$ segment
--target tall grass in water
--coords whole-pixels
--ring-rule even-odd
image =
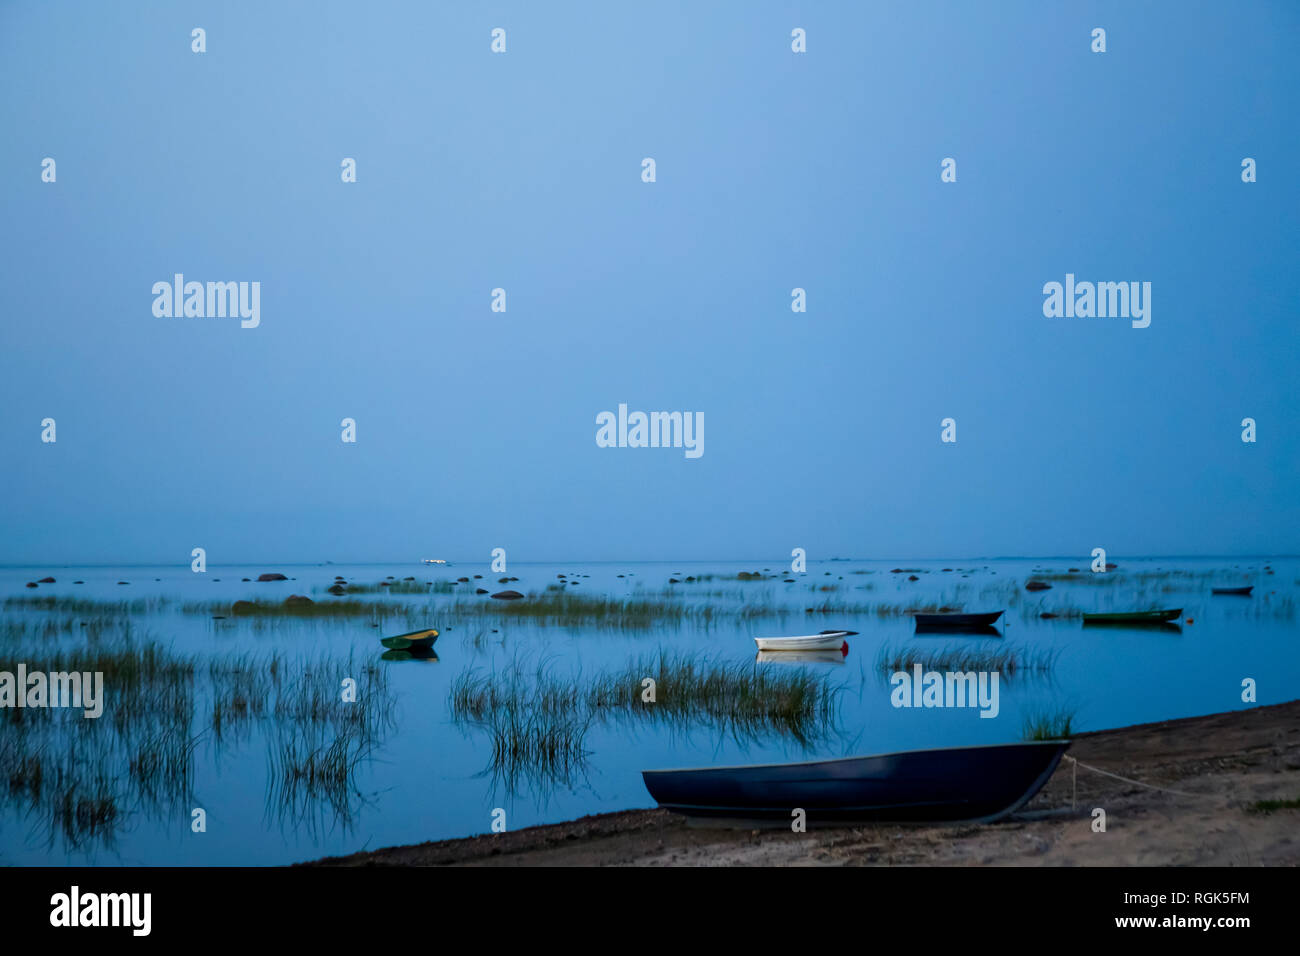
[[[40,616],[6,617],[0,620],[0,644],[5,646],[30,639],[51,639],[74,634],[94,641],[119,626],[120,620],[109,614],[96,614],[91,616]]]
[[[117,617],[152,614],[169,607],[172,601],[164,597],[157,597],[118,601],[64,596],[18,596],[5,597],[2,608],[7,612],[16,611],[55,611],[66,614],[89,615],[99,614]]]
[[[489,771],[513,793],[519,781],[526,781],[536,790],[569,784],[587,758],[586,735],[597,722],[617,720],[660,720],[685,728],[706,725],[745,743],[767,736],[790,737],[806,747],[835,729],[837,692],[828,676],[800,669],[778,671],[749,662],[721,663],[701,654],[662,652],[631,661],[624,667],[588,675],[558,676],[544,661],[531,669],[517,658],[500,671],[469,670],[456,677],[449,691],[449,703],[454,722],[487,730],[493,746]],[[655,702],[642,700],[647,677],[655,682]]]
[[[363,618],[369,620],[404,617],[414,610],[410,605],[394,602],[340,598],[320,599],[310,604],[276,602],[267,600],[228,602],[187,602],[180,607],[184,613],[210,616],[221,615],[236,618],[310,619],[315,618]]]
[[[11,805],[24,809],[52,850],[58,842],[71,849],[82,849],[94,844],[110,847],[114,845],[119,828],[128,816],[123,806],[124,800],[110,767],[115,766],[104,753],[75,739],[59,743],[33,740],[16,734],[0,735],[0,779],[4,784],[3,799]]]
[[[964,645],[953,645],[937,648],[908,644],[897,647],[887,644],[881,647],[876,659],[876,669],[882,672],[910,671],[918,664],[925,670],[962,671],[997,671],[1010,676],[1020,672],[1045,673],[1051,671],[1060,652],[1059,649],[1002,647],[995,649]]]
[[[355,782],[355,773],[395,725],[392,699],[389,693],[387,669],[349,657],[345,661],[326,658],[308,662],[293,662],[275,672],[265,669],[267,702],[262,709],[276,733],[268,753],[267,812],[283,825],[304,826],[314,832],[329,824],[350,827],[365,799]],[[343,701],[337,678],[341,673],[358,679],[356,701]]]
[[[186,808],[191,800],[194,782],[194,755],[199,738],[191,734],[188,722],[172,724],[143,739],[129,751],[128,765],[130,778],[140,799],[162,809]]]
[[[304,826],[313,834],[331,824],[350,828],[365,798],[354,780],[357,769],[370,755],[375,741],[356,725],[330,728],[317,724],[292,724],[278,726],[268,751],[267,816],[293,828]]]
[[[371,662],[333,656],[288,659],[276,651],[268,655],[219,654],[210,658],[184,654],[135,635],[124,622],[113,637],[65,647],[43,641],[6,644],[0,670],[14,670],[16,660],[24,662],[29,672],[74,671],[104,674],[100,719],[85,719],[81,708],[0,709],[0,801],[16,808],[37,826],[52,847],[60,840],[70,851],[112,845],[121,823],[136,814],[167,818],[192,801],[196,750],[205,740],[217,743],[233,729],[249,732],[256,724],[272,747],[296,732],[295,745],[283,754],[272,752],[267,760],[304,771],[286,774],[288,799],[282,815],[295,816],[323,802],[347,823],[352,817],[336,798],[343,791],[322,789],[320,768],[338,763],[327,759],[336,740],[352,757],[344,764],[351,770],[392,727],[392,704],[386,672]],[[313,734],[327,741],[317,762],[303,759],[302,734]],[[344,676],[359,680],[356,703],[341,701],[339,679]]]
[[[637,659],[622,668],[597,674],[586,684],[584,698],[593,713],[638,715],[688,724],[706,722],[739,739],[754,739],[769,733],[789,737],[806,746],[835,728],[837,691],[827,675],[800,668],[782,669],[760,666],[751,661],[720,662],[700,653],[662,651]],[[643,702],[644,679],[654,680],[655,702]]]
[[[1039,741],[1069,739],[1076,730],[1074,725],[1075,715],[1073,711],[1063,709],[1050,712],[1037,712],[1026,715],[1022,728],[1022,738],[1028,741]]]
[[[541,796],[558,786],[571,786],[585,767],[588,752],[584,742],[593,718],[582,706],[575,682],[554,676],[544,661],[530,674],[518,658],[498,672],[482,673],[476,670],[463,671],[453,682],[448,695],[454,722],[486,731],[491,745],[491,755],[485,773],[512,795],[526,788]]]

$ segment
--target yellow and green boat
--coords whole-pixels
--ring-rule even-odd
[[[409,650],[414,649],[425,650],[431,648],[439,635],[439,630],[430,628],[406,633],[401,635],[382,638],[380,643],[391,650]]]

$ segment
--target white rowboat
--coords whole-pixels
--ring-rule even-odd
[[[812,635],[780,637],[770,637],[754,638],[759,651],[798,651],[839,650],[845,643],[845,638],[852,632],[846,631],[833,631]]]

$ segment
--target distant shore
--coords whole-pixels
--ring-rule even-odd
[[[1300,865],[1300,808],[1269,809],[1268,801],[1294,802],[1300,799],[1300,699],[1296,702],[1077,735],[1068,754],[1084,764],[1164,790],[1151,789],[1098,774],[1065,759],[1046,786],[1022,812],[997,824],[911,827],[882,825],[792,833],[781,830],[726,830],[688,826],[682,818],[657,809],[595,815],[564,823],[497,834],[380,849],[305,864],[353,866],[492,865],[589,866],[618,865],[1103,865]],[[1093,809],[1106,811],[1106,832],[1093,832]]]

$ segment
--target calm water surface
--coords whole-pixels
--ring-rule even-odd
[[[355,774],[357,794],[347,821],[324,805],[287,812],[268,796],[270,743],[265,727],[219,743],[200,732],[195,752],[192,804],[208,812],[207,833],[191,833],[189,808],[134,808],[109,839],[91,839],[75,847],[43,826],[19,800],[0,807],[0,862],[11,864],[278,864],[370,848],[488,832],[494,808],[504,809],[511,829],[601,812],[652,806],[638,772],[648,768],[806,759],[1020,739],[1026,717],[1061,707],[1074,712],[1076,729],[1094,730],[1242,708],[1242,679],[1254,678],[1260,705],[1300,698],[1295,601],[1300,564],[1296,559],[1180,558],[1129,560],[1113,557],[1121,566],[1102,584],[1083,574],[1077,582],[1052,579],[1053,589],[1031,595],[1022,585],[1036,574],[1088,568],[1086,559],[986,559],[915,563],[859,561],[809,562],[807,574],[790,575],[773,562],[509,564],[509,586],[483,564],[211,567],[202,575],[178,567],[0,568],[0,598],[73,597],[115,601],[167,598],[166,606],[130,615],[132,629],[184,653],[329,654],[379,661],[378,636],[409,629],[388,620],[378,629],[365,619],[257,621],[181,611],[181,602],[279,600],[297,592],[321,602],[335,574],[357,584],[374,584],[388,577],[438,581],[483,574],[469,585],[540,592],[566,573],[578,594],[655,598],[670,588],[677,601],[718,610],[714,622],[628,631],[489,622],[434,612],[425,624],[442,628],[435,662],[385,662],[397,722]],[[543,780],[512,789],[489,773],[490,745],[485,730],[453,722],[449,704],[450,682],[468,667],[484,672],[543,661],[557,674],[591,674],[659,649],[708,652],[720,662],[753,662],[755,635],[812,633],[833,626],[858,631],[841,663],[755,664],[759,667],[807,667],[829,675],[839,689],[837,725],[810,745],[771,732],[739,739],[704,720],[672,725],[633,717],[594,724],[586,739],[587,760],[568,781]],[[880,649],[921,643],[1050,650],[1058,654],[1050,672],[1003,675],[998,718],[982,720],[975,709],[898,709],[891,705],[888,675],[875,664]],[[960,605],[967,611],[1007,609],[998,637],[926,637],[914,635],[911,618],[871,612],[808,614],[805,609],[828,601],[838,605]],[[1078,618],[1041,619],[1051,609],[1124,610],[1159,606],[1185,608],[1181,630],[1083,628]],[[70,616],[11,604],[2,612],[9,621]],[[1209,586],[1256,585],[1251,598],[1210,597]],[[786,616],[745,620],[736,612],[747,605],[784,609]],[[0,670],[13,670],[24,650],[0,642]],[[296,580],[268,583],[241,582],[264,571],[280,571]],[[87,640],[80,632],[44,638],[63,648]],[[778,577],[738,582],[736,573],[766,569]],[[365,599],[424,603],[426,597],[381,594]],[[33,590],[24,583],[48,575],[58,580]]]

